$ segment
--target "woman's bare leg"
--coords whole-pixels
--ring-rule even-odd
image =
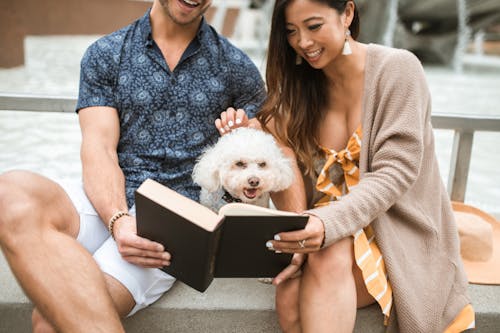
[[[356,285],[352,270],[353,266],[353,238],[348,237],[318,252],[310,253],[304,268],[301,280],[299,297],[300,303],[300,315],[302,332],[312,332],[316,333],[325,332],[352,332],[354,327],[356,315]]]
[[[32,313],[32,332],[35,333],[57,333],[57,332],[53,326],[41,315],[39,311],[35,308]]]
[[[356,285],[357,303],[357,309],[362,308],[370,305],[376,302],[372,295],[368,291],[362,275],[362,272],[358,265],[354,261],[353,268],[353,273]]]
[[[291,333],[308,332],[312,330],[321,332],[322,328],[306,327],[306,323],[321,324],[325,331],[330,331],[335,326],[335,332],[341,332],[339,324],[341,321],[346,324],[345,330],[351,332],[354,326],[356,308],[361,308],[372,304],[376,301],[368,292],[362,276],[362,272],[354,261],[353,244],[352,238],[347,238],[310,256],[307,269],[308,273],[286,281],[277,286],[276,295],[276,309],[279,320],[280,326],[284,332]],[[341,304],[347,304],[348,309],[344,308]],[[316,272],[316,276],[311,274]],[[330,287],[335,290],[330,291]],[[340,307],[339,311],[335,310]]]
[[[299,299],[300,277],[291,279],[287,280],[279,284],[276,288],[276,309],[280,326],[283,332],[288,333],[301,333],[299,306]]]

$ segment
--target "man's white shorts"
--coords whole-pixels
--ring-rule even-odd
[[[84,192],[82,185],[63,181],[58,181],[69,196],[80,216],[80,228],[77,240],[91,253],[103,272],[115,278],[127,288],[132,295],[136,304],[132,311],[128,314],[129,316],[153,303],[165,292],[170,289],[175,280],[174,278],[159,269],[143,268],[129,263],[123,259],[118,251],[115,241],[111,238],[105,225],[100,218]]]

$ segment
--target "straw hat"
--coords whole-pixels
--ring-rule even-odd
[[[467,275],[470,283],[483,284],[500,284],[500,222],[490,215],[479,209],[463,203],[457,202],[452,202],[459,233],[461,250],[461,254]]]

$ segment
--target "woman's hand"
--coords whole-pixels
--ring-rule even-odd
[[[219,118],[215,121],[215,125],[221,135],[226,134],[235,129],[239,127],[247,127],[260,128],[259,122],[255,119],[249,119],[246,113],[243,109],[238,109],[236,110],[230,106],[226,111],[222,112]]]
[[[317,217],[311,215],[305,228],[301,230],[280,233],[274,236],[274,240],[269,241],[265,244],[270,250],[279,251],[286,253],[309,253],[318,251],[322,247],[325,232],[323,222]]]
[[[292,258],[291,263],[272,280],[272,285],[277,285],[286,280],[291,278],[295,278],[301,275],[301,269],[308,255],[301,253],[295,253]]]
[[[114,227],[114,235],[118,250],[123,258],[125,260],[130,263],[147,268],[161,268],[170,265],[170,261],[171,257],[169,253],[165,251],[163,245],[141,237],[137,235],[136,221],[134,216],[124,216],[116,221]]]

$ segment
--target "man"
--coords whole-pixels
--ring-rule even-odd
[[[83,187],[55,182],[34,173],[15,171],[0,175],[0,245],[14,274],[27,295],[35,305],[32,318],[34,332],[123,332],[120,317],[130,315],[154,302],[171,287],[174,279],[157,268],[169,265],[171,255],[159,244],[137,236],[133,212],[134,190],[147,178],[152,178],[193,199],[198,199],[198,188],[192,183],[191,174],[194,162],[205,146],[214,142],[218,135],[214,123],[222,111],[230,107],[240,110],[235,114],[254,114],[265,98],[263,83],[258,71],[249,58],[222,38],[205,22],[203,15],[211,4],[211,0],[155,0],[150,11],[131,25],[100,39],[89,48],[82,60],[79,98],[77,107],[82,134],[81,154],[83,170]]]

